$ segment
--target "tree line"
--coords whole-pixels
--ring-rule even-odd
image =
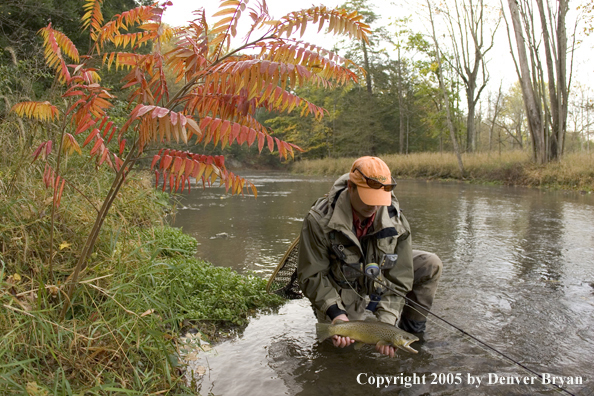
[[[578,32],[576,26],[567,26],[567,13],[571,11],[567,1],[524,0],[493,4],[480,0],[452,0],[438,4],[429,1],[419,4],[416,15],[402,18],[391,17],[389,24],[384,25],[370,0],[349,0],[341,8],[359,11],[372,28],[369,43],[340,41],[333,50],[345,58],[352,60],[364,70],[353,69],[359,76],[359,83],[329,89],[316,85],[295,89],[296,94],[326,109],[323,119],[259,110],[256,118],[273,130],[278,138],[295,144],[304,149],[297,158],[316,158],[400,153],[453,151],[458,155],[464,153],[521,149],[531,151],[536,162],[543,163],[560,158],[565,151],[589,151],[591,143],[590,112],[592,108],[590,89],[571,78],[573,58]],[[78,2],[70,0],[19,1],[9,0],[0,4],[0,100],[0,117],[5,117],[15,97],[26,98],[42,97],[52,87],[52,76],[43,65],[43,55],[37,31],[49,22],[69,36],[84,54],[90,44],[88,33],[78,28],[83,12]],[[511,62],[504,66],[487,61],[493,54],[494,42],[506,36],[513,57]],[[489,72],[494,67],[505,67],[518,80],[511,87],[498,89]],[[134,0],[105,0],[103,4],[105,18],[135,6]],[[240,147],[233,147],[230,156],[245,160],[254,160],[255,154]],[[117,76],[106,84],[114,87],[117,95],[121,80]],[[272,156],[266,155],[262,161],[277,162]],[[220,153],[220,148],[211,148],[211,153]]]
[[[438,4],[428,1],[418,8],[416,18],[391,18],[388,26],[382,26],[378,14],[368,0],[350,0],[342,7],[359,11],[373,30],[369,42],[339,42],[334,50],[359,64],[366,72],[359,74],[359,82],[346,88],[327,90],[315,86],[302,89],[299,94],[326,108],[327,112],[322,121],[304,119],[296,115],[281,115],[263,112],[259,117],[284,138],[304,148],[301,158],[315,158],[421,152],[425,151],[466,153],[523,149],[531,151],[535,162],[542,163],[557,160],[567,151],[589,151],[591,138],[590,112],[592,107],[590,90],[572,77],[573,58],[580,31],[577,24],[567,27],[567,15],[570,11],[568,1],[521,0],[493,5],[481,0],[453,0]],[[512,56],[507,64],[488,62],[494,55],[493,46],[501,38],[507,39]],[[517,81],[506,89],[501,82],[493,81],[490,72],[491,67],[503,68]],[[460,172],[465,172],[460,159]],[[418,18],[424,21],[421,29]]]

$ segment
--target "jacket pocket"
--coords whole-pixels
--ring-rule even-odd
[[[350,249],[346,248],[343,251],[342,260],[336,260],[333,266],[333,270],[335,277],[337,281],[345,281],[351,282],[357,279],[361,274],[363,270],[362,266],[360,262],[360,257],[358,253],[352,252]]]
[[[395,252],[398,238],[396,237],[390,236],[392,237],[382,238],[377,240],[377,247],[381,254],[390,254]]]

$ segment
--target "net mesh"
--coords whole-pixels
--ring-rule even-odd
[[[297,237],[290,246],[272,274],[267,284],[266,289],[268,293],[279,295],[287,299],[300,299],[304,297],[299,287],[297,277],[297,268],[299,248],[299,237]]]

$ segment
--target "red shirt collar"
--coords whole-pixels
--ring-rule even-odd
[[[354,209],[352,210],[353,216],[353,224],[355,228],[357,238],[360,239],[367,234],[374,221],[376,213],[374,213],[369,219],[368,217],[362,225],[361,221],[358,218]]]

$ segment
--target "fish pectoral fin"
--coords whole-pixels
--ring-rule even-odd
[[[392,344],[383,340],[379,340],[381,341],[378,341],[376,345],[383,346],[391,346]]]
[[[354,349],[356,350],[360,350],[364,345],[364,343],[362,342],[355,342],[354,345]]]

